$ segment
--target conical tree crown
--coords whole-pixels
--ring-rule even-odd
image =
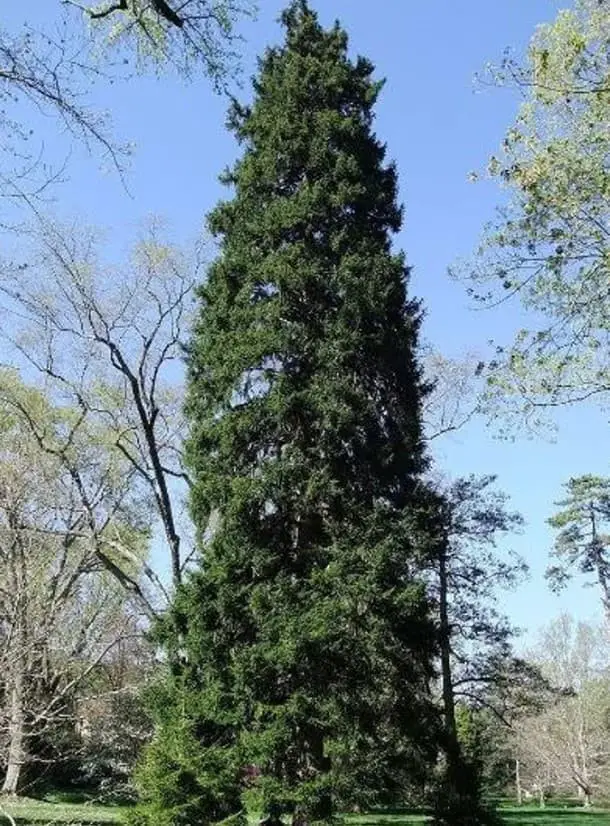
[[[390,252],[391,235],[401,227],[401,211],[396,203],[395,167],[384,163],[385,149],[371,132],[372,108],[382,84],[372,81],[372,64],[361,58],[352,64],[347,55],[347,36],[338,25],[326,32],[305,3],[297,2],[285,14],[286,44],[267,52],[254,85],[256,96],[251,108],[233,107],[231,122],[245,153],[224,179],[235,187],[235,197],[214,209],[209,224],[220,241],[222,251],[201,294],[203,308],[192,352],[191,408],[194,424],[192,462],[200,471],[195,507],[208,507],[207,479],[228,478],[225,458],[239,462],[238,473],[258,468],[256,488],[265,489],[263,502],[269,507],[268,477],[280,477],[302,509],[308,500],[318,508],[316,490],[322,492],[324,510],[345,509],[349,500],[401,506],[421,465],[419,409],[420,383],[413,356],[418,307],[404,297],[407,272],[403,257]],[[307,466],[308,494],[292,481],[301,465]]]
[[[161,738],[183,755],[185,730],[193,744],[188,769],[201,786],[200,799],[210,799],[208,765],[234,766],[234,783],[224,787],[225,801],[240,787],[319,820],[330,815],[332,802],[351,802],[395,789],[434,752],[427,691],[435,638],[420,570],[425,543],[417,529],[417,490],[424,463],[420,425],[421,380],[414,355],[420,308],[406,297],[407,269],[403,256],[392,251],[391,240],[401,223],[395,170],[372,130],[373,106],[382,85],[372,79],[373,66],[365,59],[350,60],[346,34],[338,25],[325,31],[306,3],[297,1],[284,13],[285,43],[262,58],[250,107],[234,105],[229,121],[244,151],[225,179],[233,193],[211,213],[210,224],[220,251],[200,292],[200,312],[190,349],[188,458],[193,478],[192,512],[202,540],[201,564],[180,593],[165,640],[185,657],[175,679],[175,705],[164,694]],[[243,766],[254,767],[244,781]]]

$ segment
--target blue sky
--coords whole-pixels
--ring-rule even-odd
[[[514,116],[517,102],[511,91],[491,89],[477,91],[472,78],[488,61],[499,60],[506,45],[523,50],[536,24],[551,19],[564,4],[555,0],[425,0],[387,0],[375,4],[367,0],[312,0],[325,24],[338,17],[348,30],[353,51],[367,55],[387,82],[379,103],[376,128],[398,166],[407,220],[396,244],[404,248],[414,269],[412,290],[423,299],[427,310],[425,337],[447,355],[483,350],[488,338],[508,338],[512,329],[522,326],[517,305],[498,313],[470,310],[463,286],[449,281],[446,267],[475,248],[483,223],[491,217],[501,195],[493,183],[468,183],[468,171],[482,168]],[[129,196],[115,174],[101,172],[97,160],[75,147],[70,162],[70,178],[57,192],[59,209],[67,216],[77,214],[108,228],[110,243],[118,248],[126,245],[138,224],[151,213],[165,217],[179,239],[193,238],[201,227],[205,214],[222,193],[216,175],[236,156],[236,144],[224,128],[226,100],[214,94],[205,79],[185,85],[178,77],[141,78],[94,91],[93,104],[111,110],[116,134],[136,145],[127,182]],[[581,407],[561,413],[556,443],[521,438],[512,443],[498,441],[480,420],[437,446],[438,462],[449,474],[494,473],[526,520],[526,529],[509,544],[528,559],[533,578],[516,593],[501,598],[515,623],[532,631],[564,609],[586,619],[599,614],[597,593],[574,585],[561,599],[549,594],[542,577],[552,539],[545,523],[567,477],[587,472],[607,474],[607,418],[593,409]],[[253,71],[256,54],[280,36],[276,18],[282,6],[277,0],[261,0],[259,19],[243,26],[245,79],[242,97],[250,95],[246,77]],[[56,136],[57,124],[41,119],[35,136],[59,157],[69,144]],[[10,11],[16,24],[22,14],[32,21],[49,13],[50,3],[33,0]]]

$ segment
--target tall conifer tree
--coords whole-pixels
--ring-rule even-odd
[[[200,312],[190,351],[190,438],[188,456],[194,482],[192,512],[203,542],[199,567],[182,589],[166,631],[166,642],[180,663],[157,702],[158,735],[141,772],[149,809],[160,823],[207,823],[238,812],[246,791],[254,789],[261,803],[293,811],[300,821],[328,820],[335,805],[372,801],[431,764],[436,753],[434,713],[428,695],[436,637],[421,572],[428,547],[418,527],[417,504],[425,462],[420,425],[421,378],[415,356],[420,307],[405,295],[409,272],[402,254],[391,251],[392,236],[402,226],[395,169],[372,130],[373,108],[382,84],[372,79],[373,67],[367,59],[349,59],[346,33],[337,25],[325,31],[305,2],[294,2],[284,14],[285,44],[267,51],[260,63],[251,107],[233,106],[230,122],[244,153],[224,179],[233,193],[210,214],[210,227],[219,242],[220,253],[200,291]]]

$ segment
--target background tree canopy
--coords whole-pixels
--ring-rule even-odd
[[[610,181],[609,177],[610,137],[607,126],[610,118],[610,51],[610,17],[606,4],[593,0],[577,0],[573,9],[562,11],[554,22],[539,27],[532,40],[524,66],[507,57],[494,79],[518,85],[525,97],[516,120],[506,133],[501,152],[489,160],[489,173],[507,189],[508,203],[499,210],[499,221],[489,226],[475,261],[456,269],[471,285],[468,292],[478,301],[490,306],[513,299],[521,302],[531,325],[519,331],[511,345],[500,341],[488,367],[488,408],[493,412],[512,412],[534,425],[544,409],[593,398],[605,405],[610,384],[610,269]]]

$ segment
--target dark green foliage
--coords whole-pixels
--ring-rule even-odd
[[[490,709],[459,703],[456,707],[456,719],[459,740],[464,758],[476,771],[481,783],[481,790],[484,797],[493,797],[498,798],[504,796],[512,785],[514,780],[514,762],[510,728]]]
[[[506,510],[506,497],[490,488],[494,477],[458,479],[444,490],[431,491],[428,532],[437,536],[436,551],[433,558],[432,592],[438,606],[441,694],[444,735],[441,741],[442,758],[437,769],[433,793],[434,823],[460,826],[489,822],[490,815],[482,805],[483,765],[476,750],[468,749],[460,736],[457,703],[463,697],[478,706],[485,703],[485,697],[492,688],[501,694],[505,683],[516,662],[510,646],[513,630],[506,619],[497,609],[497,588],[512,586],[524,572],[525,564],[517,558],[501,558],[495,547],[497,536],[520,525],[521,517]]]
[[[136,784],[142,793],[141,804],[128,815],[129,826],[199,826],[231,817],[231,823],[240,824],[241,767],[230,749],[225,748],[226,743],[221,734],[215,743],[202,750],[201,741],[206,733],[209,741],[214,740],[211,724],[207,733],[201,730],[210,716],[203,693],[191,689],[186,680],[175,677],[155,686],[149,693],[148,704],[156,723],[156,732],[152,743],[147,749],[135,777]]]
[[[337,26],[325,32],[305,3],[297,2],[284,14],[285,46],[267,51],[254,84],[256,98],[250,109],[234,105],[229,123],[245,151],[225,180],[235,191],[210,214],[210,225],[221,251],[200,291],[201,310],[190,352],[190,436],[188,458],[194,481],[192,510],[201,538],[212,523],[214,536],[203,547],[200,564],[179,595],[164,638],[177,664],[163,704],[157,740],[145,762],[143,789],[164,823],[199,823],[216,821],[245,806],[264,808],[273,803],[310,821],[329,819],[335,806],[369,804],[393,793],[406,776],[422,777],[436,754],[437,723],[428,694],[436,637],[421,571],[429,548],[418,526],[417,501],[424,461],[420,428],[421,380],[414,354],[419,318],[418,303],[406,299],[407,268],[402,255],[391,252],[391,236],[401,225],[395,168],[385,162],[385,150],[372,133],[372,108],[382,84],[373,81],[371,63],[347,58],[347,35]],[[209,769],[223,766],[220,778]]]
[[[455,481],[443,491],[446,538],[446,584],[451,635],[452,675],[456,697],[474,700],[481,687],[488,691],[489,685],[502,679],[501,673],[512,658],[512,644],[516,631],[502,610],[501,591],[512,591],[528,575],[528,567],[524,560],[513,552],[500,551],[497,546],[500,538],[520,529],[524,519],[517,513],[509,510],[507,495],[495,489],[495,476],[469,476]]]
[[[493,808],[484,803],[482,791],[482,771],[475,755],[469,753],[465,745],[459,738],[459,732],[455,724],[447,725],[440,738],[441,754],[428,790],[433,826],[496,826],[499,822]]]
[[[575,570],[592,578],[600,587],[604,611],[610,617],[610,510],[610,479],[589,474],[571,479],[564,486],[567,490],[567,497],[556,503],[562,509],[547,521],[557,532],[553,554],[555,564],[548,567],[547,576],[553,589],[560,592]]]
[[[482,791],[482,771],[476,754],[470,754],[464,743],[456,740],[452,731],[446,731],[443,754],[436,771],[434,784],[432,788],[432,823],[436,826],[498,826],[500,821],[495,811],[484,802]]]
[[[475,769],[465,761],[462,761],[457,770],[443,775],[442,780],[437,787],[434,802],[432,822],[435,826],[490,826],[499,826],[503,822],[493,808],[482,803],[479,780]]]

